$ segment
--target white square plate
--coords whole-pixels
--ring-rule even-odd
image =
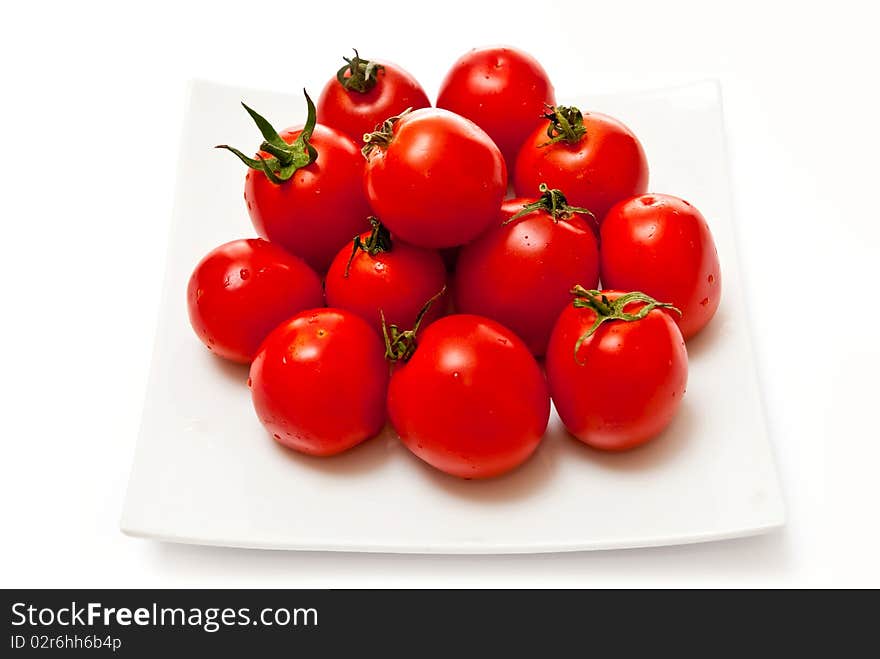
[[[264,431],[253,413],[244,368],[223,363],[202,347],[189,327],[185,305],[186,281],[197,260],[220,242],[254,235],[242,199],[244,170],[231,155],[213,149],[214,144],[256,145],[256,131],[238,102],[243,99],[277,124],[294,123],[305,114],[301,94],[281,94],[195,82],[192,87],[184,131],[163,299],[144,415],[121,526],[127,534],[178,542],[279,549],[458,553],[517,553],[634,547],[705,541],[759,533],[784,524],[784,508],[765,426],[735,248],[719,88],[711,82],[665,90],[562,100],[619,117],[642,139],[651,167],[651,190],[683,196],[703,211],[715,235],[723,272],[722,304],[712,324],[689,344],[691,378],[681,412],[664,435],[643,448],[624,454],[601,454],[567,436],[554,411],[546,437],[535,456],[519,470],[493,481],[462,481],[436,472],[411,455],[389,431],[337,458],[309,458],[279,447]]]

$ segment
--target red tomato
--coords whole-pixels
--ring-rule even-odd
[[[477,314],[492,318],[517,333],[536,356],[544,355],[553,326],[561,311],[571,301],[570,290],[578,281],[592,288],[598,286],[599,252],[593,229],[594,218],[568,206],[561,191],[544,189],[540,199],[512,199],[504,202],[501,213],[502,224],[461,249],[455,276],[455,301],[458,312]],[[512,217],[523,211],[527,213],[511,221]]]
[[[441,471],[464,478],[485,478],[500,475],[520,465],[535,451],[545,431],[549,415],[549,400],[546,384],[539,367],[523,342],[509,330],[489,319],[471,315],[453,315],[440,319],[425,329],[411,358],[393,372],[388,393],[389,418],[406,446],[419,457]]]
[[[553,401],[561,419],[569,431],[581,441],[595,448],[614,451],[626,450],[644,444],[665,428],[675,415],[685,391],[687,380],[687,354],[683,337],[665,306],[640,293],[598,292],[576,287],[577,297],[561,314],[551,336],[546,357],[546,372]]]
[[[620,202],[609,211],[601,228],[602,251],[601,256],[602,281],[605,286],[623,290],[639,290],[675,305],[681,312],[678,324],[686,340],[697,333],[712,319],[719,305],[721,293],[721,277],[717,251],[709,228],[702,214],[687,202],[671,195],[647,194]]]
[[[250,169],[246,176],[244,197],[254,226],[259,234],[305,260],[320,273],[324,273],[341,246],[359,232],[364,218],[370,213],[360,182],[363,174],[363,159],[351,139],[336,130],[315,123],[315,107],[306,94],[309,112],[305,126],[300,129],[286,129],[279,136],[264,118],[245,106],[265,138],[257,158],[249,158],[239,151],[225,145],[219,146],[234,152]]]
[[[365,134],[373,131],[385,120],[410,108],[414,109],[430,107],[430,101],[419,83],[408,73],[394,64],[360,59],[356,49],[354,59],[344,58],[347,64],[337,72],[337,76],[326,84],[318,101],[317,110],[318,119],[322,124],[339,130],[359,143]]]
[[[304,261],[261,239],[235,240],[216,248],[201,260],[190,277],[187,290],[188,313],[194,330],[205,345],[217,355],[237,362],[250,363],[263,340],[278,324],[302,310],[323,305],[323,293],[319,277]]]
[[[539,124],[547,105],[555,106],[554,88],[542,66],[531,56],[514,48],[492,47],[472,50],[459,59],[448,73],[440,88],[436,105],[468,118],[485,130],[501,150],[508,164],[512,168],[521,145]]]
[[[307,454],[325,456],[342,452],[378,434],[386,421],[385,402],[389,371],[381,340],[375,330],[358,315],[344,310],[328,308],[304,311],[276,328],[266,339],[251,366],[249,382],[256,413],[267,430],[282,445]]]
[[[468,242],[484,231],[496,218],[506,187],[506,168],[501,153],[486,133],[471,121],[445,110],[431,108],[418,110],[386,121],[382,130],[371,134],[364,149],[367,160],[364,182],[372,209],[395,236],[414,245],[432,248],[451,247]]]
[[[648,182],[648,165],[640,142],[628,128],[612,117],[595,112],[581,113],[577,108],[558,106],[545,115],[546,121],[527,138],[518,155],[514,172],[514,184],[517,195],[524,196],[530,194],[542,183],[564,190],[570,202],[590,209],[600,221],[611,206],[621,200],[646,191]]]
[[[380,309],[387,323],[403,328],[413,327],[425,302],[442,290],[446,284],[446,268],[438,252],[412,246],[392,239],[386,228],[375,218],[371,218],[373,229],[355,238],[353,247],[346,246],[338,253],[328,272],[325,285],[328,305],[353,311],[371,323],[381,332],[382,323]],[[428,324],[440,316],[446,301],[431,306],[423,325]]]

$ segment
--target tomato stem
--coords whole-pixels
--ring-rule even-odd
[[[603,323],[616,320],[630,322],[645,318],[653,310],[659,308],[669,309],[681,316],[681,311],[670,303],[660,302],[644,293],[636,291],[624,294],[613,300],[599,290],[588,290],[579,285],[575,285],[570,292],[574,295],[573,306],[577,308],[589,308],[595,310],[596,318],[592,326],[577,341],[574,348],[575,358],[578,363],[582,363],[577,357],[579,350],[583,343],[593,335]],[[646,303],[635,313],[629,313],[625,311],[626,306],[634,302]]]
[[[360,235],[354,236],[352,251],[345,268],[344,274],[344,278],[348,278],[351,265],[358,251],[362,250],[371,256],[375,256],[380,253],[392,251],[392,243],[390,233],[386,227],[382,225],[378,218],[372,216],[368,218],[372,228],[370,235],[365,240],[361,240]]]
[[[314,162],[318,156],[316,149],[309,142],[316,124],[316,109],[306,90],[303,90],[307,104],[308,112],[307,120],[299,136],[289,145],[265,118],[242,102],[242,105],[256,124],[264,139],[260,146],[260,150],[270,154],[271,158],[265,158],[259,154],[254,158],[250,158],[237,149],[227,145],[218,145],[214,148],[226,149],[231,152],[250,168],[262,172],[275,184],[279,184],[290,179],[297,170]]]
[[[550,139],[539,147],[545,147],[558,142],[564,141],[570,144],[576,144],[585,136],[587,131],[583,123],[583,113],[575,106],[558,106],[546,105],[548,111],[542,116],[550,122],[547,128],[547,135]]]
[[[376,85],[378,73],[384,70],[384,66],[372,61],[360,59],[357,49],[353,49],[355,55],[351,59],[344,57],[346,64],[337,71],[336,77],[339,82],[347,90],[361,93],[365,93],[369,91]]]
[[[389,145],[393,137],[393,128],[395,123],[412,111],[412,107],[405,110],[398,115],[390,117],[376,126],[373,132],[364,134],[363,138],[364,144],[362,151],[363,156],[367,159],[375,148],[384,148]]]
[[[539,185],[540,197],[534,202],[523,205],[523,208],[503,223],[502,225],[508,224],[534,211],[542,210],[551,216],[554,222],[570,219],[575,212],[590,217],[595,226],[598,227],[598,221],[594,214],[587,208],[569,205],[562,191],[558,189],[550,189],[545,182]]]
[[[423,319],[435,302],[448,290],[445,284],[439,292],[430,298],[420,310],[412,330],[402,330],[395,324],[387,325],[383,310],[379,309],[385,346],[385,358],[392,363],[400,361],[407,362],[415,351],[417,346],[416,341],[416,335]]]

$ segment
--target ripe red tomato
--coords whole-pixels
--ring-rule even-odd
[[[302,310],[323,305],[323,293],[319,277],[304,261],[261,239],[234,240],[218,247],[201,260],[190,277],[187,290],[188,313],[193,329],[205,345],[217,355],[237,362],[250,363],[264,338],[281,322]]]
[[[386,420],[385,402],[389,369],[384,357],[382,342],[374,329],[357,314],[339,309],[325,308],[304,311],[276,328],[265,340],[251,366],[249,384],[256,413],[267,430],[282,445],[307,454],[325,456],[342,452],[379,433]]]
[[[346,246],[338,253],[328,272],[325,285],[328,305],[356,312],[381,331],[382,323],[380,309],[387,323],[403,328],[413,328],[425,302],[439,293],[446,285],[446,269],[442,259],[436,251],[415,247],[393,239],[387,229],[375,218],[371,218],[373,229],[356,237],[352,247]],[[446,300],[433,304],[422,323],[426,325],[441,316]]]
[[[430,107],[430,101],[419,83],[408,73],[394,64],[360,59],[356,49],[354,58],[344,58],[347,64],[338,71],[336,76],[326,84],[318,101],[317,114],[320,123],[343,132],[359,143],[365,134],[373,131],[385,120],[408,109]]]
[[[717,251],[709,228],[702,214],[687,202],[671,195],[646,194],[620,202],[609,211],[601,228],[602,251],[601,256],[602,281],[606,287],[624,290],[639,290],[675,305],[682,312],[677,324],[686,340],[697,333],[712,319],[719,305],[721,292],[721,277]]]
[[[419,457],[441,471],[464,478],[486,478],[502,474],[520,465],[535,451],[545,431],[549,415],[549,399],[546,384],[539,367],[523,342],[509,330],[489,319],[471,315],[454,315],[442,318],[425,329],[412,356],[393,373],[388,392],[388,416],[406,446]]]
[[[458,312],[483,315],[493,319],[516,332],[537,357],[544,354],[553,327],[561,311],[571,301],[570,288],[578,282],[595,289],[599,280],[599,250],[593,230],[594,219],[580,209],[569,207],[561,191],[544,189],[539,199],[512,199],[504,202],[501,213],[501,225],[488,231],[475,241],[462,248],[455,275],[455,301]],[[527,213],[509,221],[520,212]]]
[[[506,168],[500,151],[484,131],[471,121],[445,110],[431,108],[417,110],[386,121],[382,129],[369,135],[364,151],[367,161],[364,180],[368,198],[373,210],[395,236],[414,245],[432,248],[451,247],[468,242],[484,231],[496,218],[506,189]]]
[[[556,105],[554,88],[542,66],[531,56],[514,48],[500,47],[472,49],[455,63],[441,85],[436,106],[450,110],[473,121],[489,134],[501,150],[508,164],[512,169],[519,149],[525,140],[541,122],[541,117],[547,105]]]
[[[315,108],[307,94],[308,120],[302,129],[286,129],[279,135],[264,118],[245,106],[264,136],[258,157],[250,158],[237,150],[225,145],[219,145],[233,152],[250,168],[246,175],[244,196],[252,222],[259,234],[305,260],[320,273],[324,273],[341,245],[349,241],[360,230],[363,220],[369,213],[369,206],[359,182],[363,174],[363,159],[351,139],[336,130],[315,123]]]
[[[531,194],[541,183],[564,190],[570,202],[590,209],[600,221],[612,205],[623,199],[646,191],[649,177],[647,161],[640,142],[628,128],[612,117],[594,112],[582,113],[577,108],[560,106],[552,109],[545,115],[546,121],[536,128],[524,143],[517,157],[514,173],[514,186],[519,197]]]
[[[569,431],[581,441],[595,448],[613,451],[626,450],[643,444],[655,436],[669,424],[680,405],[687,384],[687,354],[683,337],[666,306],[640,293],[598,292],[576,287],[576,298],[561,314],[551,336],[546,357],[546,371],[551,394],[559,416]]]

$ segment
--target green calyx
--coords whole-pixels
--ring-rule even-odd
[[[242,105],[254,121],[264,138],[259,150],[271,154],[271,158],[265,158],[258,154],[256,158],[250,158],[237,149],[227,145],[219,145],[215,148],[226,149],[234,154],[250,168],[264,173],[269,180],[276,184],[289,180],[297,170],[314,162],[318,156],[316,149],[309,142],[316,124],[316,108],[308,94],[304,89],[308,112],[307,121],[299,136],[290,144],[283,140],[277,132],[266,119],[242,102]]]
[[[554,222],[570,219],[573,214],[577,213],[589,216],[594,224],[598,224],[596,217],[589,209],[570,205],[560,189],[550,189],[544,182],[539,185],[540,197],[534,202],[524,205],[523,208],[503,223],[505,225],[533,212],[541,210],[549,214]]]
[[[409,330],[402,330],[395,324],[387,325],[384,313],[380,308],[380,313],[383,337],[385,345],[385,358],[392,363],[408,361],[416,350],[416,335],[423,319],[435,302],[444,295],[447,289],[444,284],[441,290],[429,299],[421,309],[417,317],[413,328]]]
[[[392,251],[392,243],[390,233],[386,227],[375,217],[368,218],[372,228],[370,235],[365,240],[361,240],[360,234],[354,237],[352,251],[346,266],[343,277],[348,278],[352,262],[358,251],[359,250],[364,251],[371,256],[375,256],[380,253]]]
[[[583,113],[575,106],[553,106],[547,105],[548,111],[542,116],[550,122],[547,128],[548,141],[539,146],[544,147],[562,141],[571,144],[577,144],[586,134],[586,129],[583,123]]]
[[[386,148],[390,143],[393,137],[393,130],[396,123],[412,111],[411,107],[405,110],[398,115],[389,118],[385,120],[380,124],[376,126],[373,132],[364,134],[363,139],[365,144],[362,148],[362,153],[365,158],[369,158],[372,151],[376,148]]]
[[[572,305],[576,308],[589,308],[595,310],[596,318],[592,326],[578,340],[575,345],[575,359],[582,344],[594,334],[603,323],[611,321],[619,321],[630,322],[643,319],[653,310],[659,308],[669,309],[681,315],[681,311],[670,303],[663,303],[641,292],[632,292],[622,295],[616,299],[611,300],[599,290],[588,290],[577,284],[571,291],[575,298]],[[632,302],[641,302],[645,303],[636,313],[626,313],[625,308]]]
[[[337,71],[336,77],[340,84],[347,90],[361,93],[365,93],[369,91],[376,85],[378,73],[384,70],[384,66],[372,61],[366,60],[360,58],[357,50],[353,48],[355,56],[351,59],[343,57],[346,64]]]

